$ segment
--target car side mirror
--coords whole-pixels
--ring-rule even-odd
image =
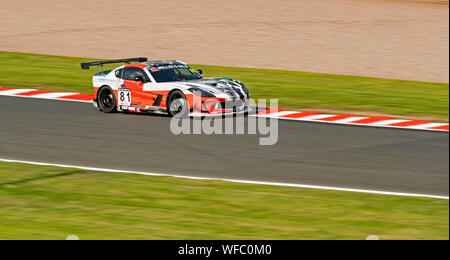
[[[203,70],[199,69],[199,70],[196,71],[201,75],[203,74]]]
[[[141,76],[136,76],[135,79],[135,81],[144,83],[144,78]]]

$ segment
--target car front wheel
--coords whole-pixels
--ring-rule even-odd
[[[184,117],[188,115],[189,110],[187,101],[184,94],[181,91],[177,90],[173,92],[172,92],[168,99],[167,107],[168,113],[171,116]]]

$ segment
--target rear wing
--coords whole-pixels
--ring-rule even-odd
[[[124,62],[123,63],[139,62],[144,62],[148,61],[148,59],[144,57],[140,57],[136,58],[121,59],[113,60],[99,61],[83,63],[80,64],[82,69],[88,70],[91,66],[97,66],[98,71],[103,73],[103,65],[105,64],[120,63]]]

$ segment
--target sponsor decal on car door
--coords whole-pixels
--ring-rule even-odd
[[[132,102],[132,97],[131,90],[128,88],[119,88],[118,93],[118,105],[121,106],[131,106]]]

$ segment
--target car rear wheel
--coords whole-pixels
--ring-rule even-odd
[[[98,94],[97,102],[100,109],[100,111],[107,113],[115,112],[116,110],[116,99],[115,95],[113,91],[110,87],[104,87],[102,88],[101,88]]]
[[[172,92],[168,99],[167,108],[168,114],[171,116],[184,117],[188,115],[189,110],[187,101],[184,94],[181,91],[177,90],[173,92]]]

